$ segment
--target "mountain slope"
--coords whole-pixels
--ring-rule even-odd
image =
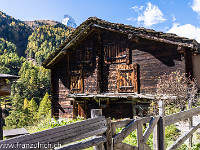
[[[27,45],[28,39],[28,38],[31,34],[34,31],[31,28],[21,21],[19,20],[14,19],[13,17],[9,16],[4,13],[0,11],[0,37],[5,39],[5,40],[13,43],[17,46],[17,50],[16,51],[20,56],[25,54],[24,53]]]
[[[46,25],[53,25],[62,24],[60,22],[51,20],[37,20],[33,21],[23,21],[23,22],[34,30],[35,29],[39,27],[39,26]]]
[[[73,30],[73,29],[64,25],[60,23],[56,24],[58,25],[43,25],[36,28],[30,37],[29,36],[27,48],[25,54],[26,52],[26,57],[29,58],[36,60],[37,63],[39,64],[45,60],[60,44],[64,42],[64,41],[70,34]]]

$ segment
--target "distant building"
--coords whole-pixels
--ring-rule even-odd
[[[6,79],[18,79],[19,77],[14,75],[4,74],[0,74],[0,96],[5,96],[10,95],[11,91],[11,85],[6,83]]]
[[[0,74],[0,96],[7,96],[11,94],[11,85],[6,82],[6,79],[18,79],[19,77],[14,75],[4,74]],[[2,109],[0,104],[0,140],[3,140],[3,131],[2,127],[3,123],[2,124],[3,120],[2,115]]]
[[[111,23],[100,19],[91,17],[75,29],[71,36],[68,37],[65,42],[58,47],[56,51],[49,56],[42,64],[45,68],[51,69],[51,81],[52,109],[53,116],[59,118],[70,118],[78,116],[85,117],[90,117],[90,109],[102,108],[103,114],[107,117],[119,118],[132,117],[137,115],[144,116],[148,104],[148,100],[155,98],[151,94],[155,94],[158,77],[163,75],[164,73],[169,74],[173,71],[179,71],[189,74],[197,79],[199,89],[200,87],[200,44],[194,40],[178,36],[174,34],[159,32],[150,29],[138,28],[132,26],[115,23]]]

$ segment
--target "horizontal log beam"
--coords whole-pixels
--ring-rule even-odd
[[[104,136],[97,136],[86,140],[75,143],[62,147],[56,150],[80,150],[88,148],[93,146],[97,146],[98,145],[106,142],[106,137]]]
[[[32,143],[32,144],[40,142],[41,143],[48,143],[55,144],[59,142],[61,145],[66,144],[77,141],[82,139],[101,134],[106,132],[107,128],[106,121],[105,117],[102,116],[97,118],[85,120],[80,122],[78,122],[55,128],[46,130],[39,132],[33,133],[28,135],[20,136],[13,138],[7,139],[3,141],[0,141],[0,145],[3,144],[14,144],[19,143],[28,144]]]
[[[121,128],[126,126],[131,123],[134,119],[129,119],[125,120],[122,120],[114,122],[112,122],[113,125],[114,123],[116,128]]]
[[[171,145],[170,146],[168,149],[169,150],[175,150],[185,142],[199,127],[200,129],[200,123],[196,126],[191,128],[188,132],[184,134],[180,137]]]
[[[114,123],[116,128],[121,128],[126,126],[131,123],[134,119],[125,119],[127,120],[123,120],[112,122],[113,125]],[[142,122],[143,124],[148,123],[150,122],[153,117],[144,117],[140,119],[137,120],[143,121]]]
[[[196,107],[198,108],[193,108],[189,110],[187,110],[174,114],[166,116],[165,117],[165,126],[169,126],[169,125],[173,124],[182,120],[184,120],[196,115],[200,114],[200,107]]]

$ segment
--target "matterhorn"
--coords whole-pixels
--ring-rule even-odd
[[[74,19],[69,15],[67,13],[65,16],[64,14],[64,19],[60,22],[63,22],[61,23],[67,26],[69,26],[73,28],[76,28],[77,26]]]

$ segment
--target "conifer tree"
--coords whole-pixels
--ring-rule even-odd
[[[36,121],[37,116],[37,112],[38,106],[34,99],[32,98],[30,102],[29,103],[29,110],[31,119],[33,123]]]
[[[38,108],[38,106],[34,99],[32,98],[29,104],[29,110],[32,112],[36,113]]]
[[[45,118],[49,113],[51,109],[51,102],[49,98],[49,94],[47,92],[44,97],[40,103],[40,105],[38,111],[38,116],[37,114],[39,120],[40,117],[41,118]]]
[[[24,102],[24,109],[28,109],[29,107],[29,102],[25,97]]]

